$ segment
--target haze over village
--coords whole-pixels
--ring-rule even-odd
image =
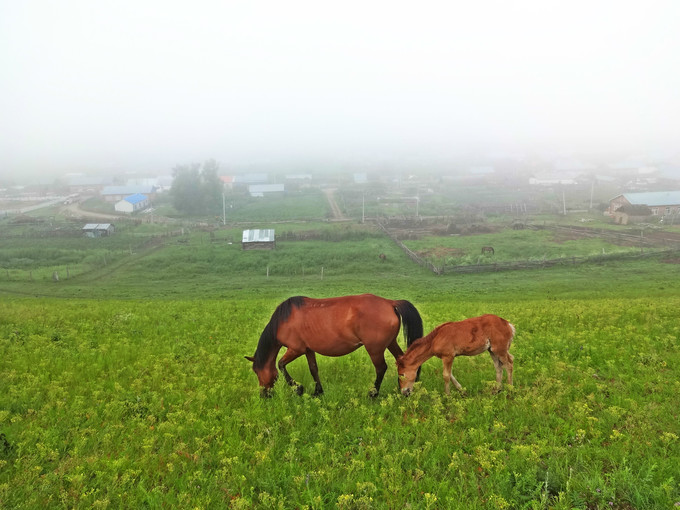
[[[171,175],[173,167],[215,159],[222,175],[268,174],[270,183],[283,174],[365,174],[404,178],[410,175],[462,176],[481,168],[528,179],[572,179],[577,175],[625,176],[625,181],[677,179],[680,160],[676,139],[680,129],[680,68],[677,53],[680,37],[676,27],[680,6],[674,1],[630,2],[542,2],[538,1],[454,3],[348,2],[331,7],[312,2],[240,4],[201,1],[190,8],[158,2],[117,2],[108,6],[80,0],[59,5],[34,0],[5,5],[0,23],[0,63],[5,71],[0,87],[0,179],[2,188],[72,182],[75,178],[108,179],[118,182]]]

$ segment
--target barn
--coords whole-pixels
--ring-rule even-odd
[[[648,215],[659,217],[672,216],[680,214],[680,191],[667,191],[663,192],[626,193],[619,195],[610,200],[609,208],[604,213],[613,218],[616,222],[626,224],[630,219],[630,213],[634,208],[637,213],[644,207],[649,209]]]
[[[276,245],[275,238],[275,229],[252,229],[250,230],[244,230],[242,238],[242,250],[259,249],[275,249]]]
[[[150,202],[149,197],[143,194],[138,193],[126,197],[122,200],[118,202],[114,205],[114,209],[118,212],[131,213],[139,211],[145,209],[150,206]]]

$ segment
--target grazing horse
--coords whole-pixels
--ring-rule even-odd
[[[462,392],[462,387],[452,374],[452,366],[455,356],[475,356],[485,351],[489,352],[495,365],[497,386],[501,388],[503,367],[506,371],[508,384],[512,385],[513,357],[508,351],[515,333],[515,327],[506,320],[495,315],[489,314],[456,322],[448,322],[438,326],[426,336],[413,342],[408,348],[405,354],[397,359],[397,365],[401,392],[406,396],[410,394],[416,379],[416,372],[423,363],[435,355],[443,361],[443,374],[446,394],[450,393],[450,379],[458,390]]]
[[[490,246],[483,246],[481,250],[481,252],[482,254],[489,253],[493,255],[495,254],[494,248]]]
[[[388,258],[387,257],[384,253],[380,253],[379,256],[379,260],[380,258],[381,262],[386,262],[384,261]]]
[[[299,395],[303,394],[304,388],[294,381],[286,369],[286,364],[305,354],[313,378],[316,384],[314,395],[322,394],[323,390],[319,377],[315,353],[327,356],[342,356],[350,353],[364,345],[375,367],[376,377],[373,389],[368,393],[372,397],[377,396],[387,367],[383,353],[387,348],[395,358],[404,354],[397,341],[402,323],[408,345],[423,335],[422,320],[416,308],[407,300],[390,300],[370,294],[320,299],[304,297],[291,297],[277,307],[261,335],[254,356],[246,356],[258,378],[264,396],[268,396],[278,376],[276,360],[280,349],[286,347],[286,352],[278,362],[278,368],[282,371],[288,385],[295,387]]]

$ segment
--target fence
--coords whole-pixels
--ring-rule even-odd
[[[582,257],[567,257],[552,259],[501,262],[489,264],[442,266],[436,274],[459,273],[473,273],[503,271],[529,269],[541,269],[561,265],[566,266],[587,263],[594,263],[611,261],[616,260],[633,260],[653,257],[666,254],[671,255],[680,253],[680,250],[674,249],[668,250],[659,250],[640,253],[624,253],[605,255],[601,255]]]
[[[530,226],[535,229],[551,229],[577,235],[581,237],[594,237],[607,239],[618,244],[626,244],[640,247],[640,253],[620,253],[578,257],[574,256],[552,259],[530,260],[519,260],[486,264],[438,266],[424,259],[407,247],[381,223],[377,223],[383,232],[398,245],[411,260],[439,275],[454,273],[474,273],[529,269],[541,269],[561,265],[573,265],[585,263],[593,263],[617,260],[630,260],[646,258],[665,254],[672,255],[680,253],[680,239],[670,234],[664,237],[663,232],[659,232],[652,238],[644,236],[644,232],[640,236],[628,233],[614,232],[603,229],[594,229],[586,227],[540,226]],[[659,246],[672,246],[662,250],[656,249],[648,251]]]

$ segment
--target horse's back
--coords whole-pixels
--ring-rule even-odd
[[[279,327],[278,336],[280,343],[298,349],[308,348],[318,353],[331,356],[344,355],[363,345],[379,344],[383,349],[397,336],[401,321],[395,312],[392,301],[370,294],[318,299],[305,298],[303,305],[293,310],[288,320]]]

